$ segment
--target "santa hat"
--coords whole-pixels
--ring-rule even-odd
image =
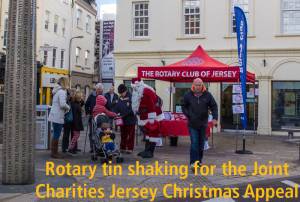
[[[132,84],[136,84],[140,82],[141,82],[141,78],[137,77],[132,79]]]

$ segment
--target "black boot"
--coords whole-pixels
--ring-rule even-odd
[[[156,147],[156,143],[154,142],[150,142],[151,146],[150,144],[150,150],[152,154],[152,156],[154,156],[154,152]]]
[[[153,154],[155,149],[156,143],[154,142],[149,142],[149,146],[146,152],[145,152],[140,156],[143,158],[153,158]]]
[[[136,155],[141,156],[142,156],[148,151],[150,147],[150,143],[149,140],[146,140],[145,145],[145,147],[144,151],[140,152]]]
[[[153,158],[154,157],[154,153],[156,145],[156,143],[154,142],[149,142],[149,147],[148,151],[144,153],[145,154],[141,157],[146,158]]]

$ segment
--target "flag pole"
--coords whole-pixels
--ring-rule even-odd
[[[241,114],[241,118],[243,129],[243,146],[242,150],[237,150],[236,153],[239,154],[253,154],[253,152],[246,150],[246,139],[247,117],[247,106],[246,102],[247,96],[247,91],[246,87],[247,83],[247,20],[244,11],[239,7],[234,6],[234,10],[236,22],[237,44],[239,62],[240,66],[240,79],[242,91],[243,103],[243,113]]]

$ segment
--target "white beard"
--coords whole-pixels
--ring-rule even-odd
[[[142,97],[143,97],[144,89],[147,88],[153,91],[154,92],[155,92],[153,88],[149,86],[142,81],[137,84],[132,84],[133,89],[132,96],[132,109],[135,115],[137,113],[139,108]]]

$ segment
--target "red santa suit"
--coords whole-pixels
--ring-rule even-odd
[[[163,120],[163,114],[161,108],[158,104],[158,97],[155,92],[154,89],[149,86],[145,84],[138,78],[132,80],[133,93],[132,94],[132,106],[133,112],[137,115],[138,119],[138,124],[139,126],[143,126],[146,130],[145,131],[145,137],[151,142],[159,142],[160,140],[160,136],[159,127],[157,129],[157,125],[159,126],[159,121]],[[153,126],[156,125],[155,127]]]

